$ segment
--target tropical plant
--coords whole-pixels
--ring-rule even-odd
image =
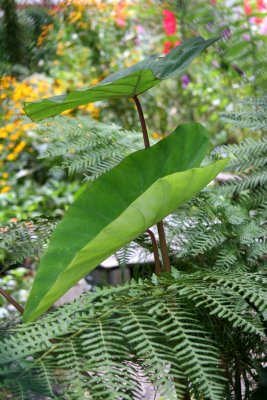
[[[134,99],[141,123],[145,148],[129,155],[117,165],[88,184],[74,203],[69,207],[62,221],[56,227],[38,269],[36,278],[24,314],[24,321],[30,323],[7,328],[2,334],[0,366],[1,385],[20,399],[28,398],[77,399],[142,399],[141,375],[169,399],[197,399],[214,400],[231,399],[233,392],[236,400],[242,400],[241,381],[245,381],[247,399],[250,391],[249,386],[255,382],[255,370],[262,364],[266,329],[266,279],[263,272],[251,273],[207,270],[192,262],[190,273],[172,269],[162,219],[171,214],[183,203],[190,199],[215,178],[228,162],[227,158],[200,165],[208,148],[208,138],[205,129],[198,123],[181,124],[169,136],[150,147],[145,120],[140,102],[137,96],[166,78],[183,72],[193,58],[215,41],[194,38],[175,48],[164,59],[155,57],[115,74],[89,89],[25,105],[28,115],[37,120],[58,114],[71,107],[106,98],[130,97]],[[111,254],[146,231],[150,234],[155,261],[155,274],[145,280],[134,281],[122,286],[107,288],[86,294],[78,300],[42,318],[36,322],[31,322],[41,315],[69,288]],[[155,236],[150,227],[157,223],[160,257]]]
[[[32,119],[37,120],[56,115],[72,107],[107,98],[130,97],[134,99],[142,127],[145,149],[130,155],[117,166],[100,177],[90,185],[72,205],[65,216],[63,221],[54,232],[48,249],[41,262],[29,302],[24,314],[25,319],[34,312],[35,318],[51,306],[53,302],[82,277],[110,255],[135,238],[151,226],[157,224],[159,234],[164,270],[170,273],[170,264],[167,252],[164,229],[161,220],[186,200],[190,198],[218,174],[225,165],[225,161],[218,161],[206,167],[198,168],[208,148],[208,142],[204,128],[197,124],[185,124],[180,126],[167,138],[151,148],[141,105],[137,96],[167,78],[182,73],[194,58],[218,39],[205,40],[200,37],[188,40],[175,48],[164,58],[154,56],[122,71],[115,73],[94,86],[82,91],[72,92],[66,95],[26,104],[25,111]],[[68,239],[72,242],[64,257],[60,249],[62,245],[62,233],[65,238],[64,246],[69,246]],[[83,235],[75,235],[75,243],[70,232],[74,229],[74,221],[78,223],[76,232],[83,231]],[[44,286],[42,274],[47,275],[47,267],[50,271],[50,278]],[[177,148],[177,154],[170,152],[173,147]],[[167,188],[169,193],[167,201],[164,193]],[[125,184],[131,181],[131,185],[127,191]],[[135,220],[135,224],[128,225],[131,220]],[[161,268],[157,266],[158,274]],[[191,181],[190,187],[187,180]]]

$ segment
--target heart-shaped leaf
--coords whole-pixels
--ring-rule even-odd
[[[138,151],[128,156],[118,165],[93,182],[68,209],[63,220],[56,228],[51,238],[48,248],[41,261],[37,273],[24,315],[24,321],[32,321],[45,311],[74,284],[112,254],[172,212],[182,203],[191,198],[204,187],[225,167],[227,160],[220,160],[206,167],[199,167],[208,147],[208,137],[204,128],[199,124],[188,123],[180,126],[169,136],[150,148]]]
[[[181,75],[197,55],[218,40],[218,38],[214,38],[206,40],[201,37],[197,37],[185,41],[180,45],[176,47],[164,57],[160,57],[156,55],[150,57],[126,69],[124,69],[111,75],[99,83],[89,88],[70,92],[70,93],[41,100],[25,104],[25,112],[32,120],[37,121],[60,114],[64,111],[89,103],[112,98],[133,97],[146,91],[161,82],[161,80],[169,78],[176,75]]]

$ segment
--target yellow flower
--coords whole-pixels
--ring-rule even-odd
[[[19,132],[12,134],[9,139],[12,141],[18,141],[16,140],[20,137],[21,133]]]
[[[13,132],[13,130],[17,127],[13,124],[8,124],[3,128],[9,133]]]
[[[74,11],[70,13],[69,18],[69,22],[72,23],[76,22],[77,21],[82,18],[82,12],[80,11],[76,12]]]
[[[14,153],[18,154],[23,150],[26,145],[26,142],[24,141],[22,141],[15,147],[14,152]]]
[[[57,47],[56,54],[59,55],[59,56],[64,54],[64,47],[63,43],[59,42],[61,43],[58,43]]]
[[[5,120],[8,121],[10,120],[14,113],[13,110],[9,110],[9,112],[8,110],[4,117]]]
[[[3,178],[6,179],[9,177],[9,174],[6,172],[5,171],[2,175]]]
[[[99,117],[100,111],[98,107],[97,107],[92,103],[87,104],[86,106],[82,106],[81,109],[90,113],[93,118],[98,119]]]
[[[8,135],[6,134],[8,133],[0,129],[0,139],[3,139],[7,137]]]
[[[44,93],[45,95],[48,91],[49,90],[48,83],[44,81],[40,81],[38,85],[38,90],[40,93],[40,94]]]
[[[99,78],[95,78],[91,80],[91,85],[95,85],[101,81],[100,76]]]
[[[4,186],[1,190],[1,193],[6,193],[10,191],[11,189],[11,187],[7,185],[8,186]]]
[[[51,29],[53,29],[53,24],[48,24],[50,25],[44,25],[42,26],[42,30],[40,36],[38,37],[37,44],[38,47],[42,45],[48,34]]]
[[[23,127],[24,130],[34,127],[34,123],[26,123],[28,124],[24,124]]]
[[[85,29],[84,30],[88,28],[88,23],[87,23],[83,21],[82,21],[78,23],[78,27],[81,29]]]
[[[164,135],[157,132],[153,132],[152,135],[153,138],[156,139],[161,139],[165,136]]]
[[[0,79],[0,88],[4,89],[8,89],[10,86],[15,80],[16,79],[10,76],[6,76]]]
[[[9,161],[13,161],[17,158],[17,154],[13,153],[11,153],[5,158]]]

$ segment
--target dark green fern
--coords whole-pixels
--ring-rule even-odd
[[[35,395],[48,396],[54,399],[121,399],[142,398],[137,368],[169,399],[174,398],[183,399],[188,391],[198,399],[222,400],[230,383],[227,379],[227,373],[236,356],[235,351],[228,360],[220,342],[231,338],[254,338],[258,351],[262,350],[265,325],[263,317],[267,307],[265,294],[267,279],[261,274],[213,274],[203,272],[190,275],[175,273],[175,276],[163,276],[159,279],[135,282],[116,288],[112,287],[83,295],[79,300],[48,315],[36,323],[18,326],[5,332],[1,347],[0,367],[1,387],[9,389],[18,399],[29,399]],[[257,353],[252,353],[250,357],[253,367],[247,367],[246,374],[254,374],[252,370],[261,356]],[[218,324],[223,324],[224,330],[218,335]]]

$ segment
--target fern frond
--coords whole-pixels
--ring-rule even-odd
[[[215,264],[214,266],[222,271],[225,268],[229,270],[230,267],[236,267],[237,264],[238,266],[238,255],[236,249],[231,243],[229,244],[227,243],[223,248],[218,251]]]
[[[168,275],[144,281],[133,281],[123,286],[99,289],[94,293],[87,293],[73,303],[64,306],[35,323],[17,326],[6,333],[0,348],[0,385],[14,391],[10,380],[16,373],[16,385],[23,388],[22,393],[29,398],[39,390],[39,379],[42,379],[41,392],[52,393],[51,398],[76,400],[87,397],[94,399],[132,399],[135,394],[142,398],[136,370],[140,369],[149,381],[163,393],[175,393],[180,397],[188,391],[193,392],[196,399],[208,398],[222,400],[225,386],[225,381],[220,364],[220,346],[216,341],[216,325],[219,320],[223,322],[228,335],[241,334],[245,337],[257,337],[258,342],[264,333],[263,315],[267,310],[266,289],[266,277],[262,274],[232,274],[228,276],[224,274],[212,274],[203,272],[189,275],[176,273],[176,277]],[[205,315],[203,309],[208,311]]]
[[[70,117],[57,117],[51,121],[39,124],[38,123],[37,132],[43,135],[48,145],[40,158],[61,159],[60,167],[68,170],[69,174],[81,173],[86,176],[86,180],[93,180],[116,165],[127,155],[143,147],[142,140],[142,135],[139,133],[125,130],[119,126],[114,124],[109,125],[98,122],[88,117],[68,118]]]
[[[257,213],[260,213],[267,209],[267,192],[266,187],[262,187],[256,188],[252,191],[247,190],[239,194],[239,202],[241,206],[250,210],[257,210]]]
[[[267,97],[265,96],[261,98],[249,98],[244,100],[239,103],[241,109],[234,113],[222,113],[220,114],[223,121],[243,128],[248,128],[256,130],[263,129],[264,131],[267,127]]]
[[[244,171],[254,166],[255,162],[259,164],[259,167],[264,167],[267,162],[267,140],[265,137],[257,139],[247,138],[239,144],[235,144],[220,146],[212,152],[213,157],[217,158],[223,155],[232,158],[226,169],[233,171]]]
[[[267,240],[263,241],[254,243],[250,246],[248,254],[248,258],[247,260],[249,265],[251,266],[255,266],[258,264],[258,260],[260,259],[264,261],[265,258],[266,260],[267,248]]]
[[[140,364],[145,373],[160,390],[162,394],[166,394],[170,397],[173,386],[173,383],[166,374],[166,370],[173,359],[172,350],[168,347],[165,339],[152,316],[146,314],[148,312],[138,306],[126,308],[125,316],[121,319],[122,323],[122,329],[131,348],[139,360],[145,360]],[[181,396],[185,393],[187,387],[181,383],[185,380],[184,375],[179,366],[176,365],[175,372],[175,377],[180,383],[177,387]],[[149,307],[149,302],[145,301],[144,305]],[[138,340],[138,337],[143,337],[142,341]]]
[[[57,222],[54,218],[37,218],[36,219],[21,221],[14,223],[5,224],[0,226],[0,249],[4,253],[1,262],[4,269],[12,265],[22,262],[26,257],[36,259],[38,259],[44,248]]]
[[[218,399],[222,398],[222,378],[221,382],[216,371],[220,365],[218,363],[219,355],[216,348],[209,334],[199,323],[194,313],[187,309],[186,304],[182,301],[170,299],[168,300],[160,298],[159,302],[161,314],[167,317],[160,323],[160,327],[170,341],[170,344],[174,350],[185,375],[189,380],[197,383],[194,387],[195,393],[199,396],[205,395],[207,398]]]
[[[227,288],[241,296],[246,302],[247,300],[257,308],[260,312],[265,313],[266,309],[266,295],[264,287],[266,287],[267,281],[266,276],[259,274],[248,273],[246,277],[244,277],[244,274],[236,275],[225,274],[223,275],[216,275],[209,278],[207,276],[204,280],[211,279],[216,282],[211,284],[216,288],[218,284],[223,287]]]
[[[257,189],[258,187],[265,188],[267,185],[267,175],[265,169],[253,172],[252,171],[249,175],[237,176],[233,180],[223,186],[225,187],[222,188],[222,192],[226,194],[237,194],[245,191],[249,189]]]

